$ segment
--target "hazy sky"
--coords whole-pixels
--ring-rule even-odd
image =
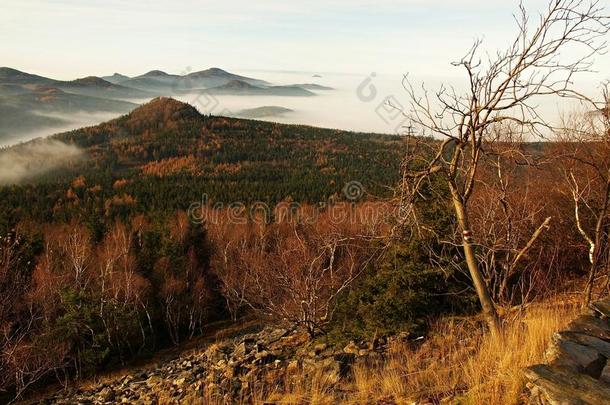
[[[149,0],[0,0],[0,64],[39,74],[67,79],[93,74],[102,75],[117,71],[129,75],[137,75],[154,68],[176,73],[216,66],[231,70],[283,70],[356,73],[383,72],[392,74],[408,72],[449,77],[457,73],[448,63],[460,57],[475,37],[484,37],[491,50],[506,42],[514,28],[512,17],[517,1],[462,0],[456,1],[426,0],[310,0],[297,2],[269,0],[177,0],[171,1]],[[610,56],[599,60],[598,69],[610,72]],[[547,4],[542,0],[526,0],[526,5],[534,10]],[[602,78],[608,78],[610,73],[603,73]]]

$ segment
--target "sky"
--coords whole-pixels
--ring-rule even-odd
[[[61,79],[70,79],[91,75],[105,75],[117,72],[134,76],[156,68],[176,74],[215,66],[234,71],[263,70],[325,72],[360,74],[375,72],[449,77],[461,73],[449,64],[463,55],[475,38],[484,38],[490,51],[510,39],[515,27],[512,14],[516,9],[517,1],[462,0],[458,1],[424,0],[310,0],[298,2],[283,0],[177,0],[171,1],[149,0],[0,0],[0,65]],[[544,8],[544,0],[525,0],[526,6],[532,10]],[[610,56],[599,60],[598,69],[610,73]]]

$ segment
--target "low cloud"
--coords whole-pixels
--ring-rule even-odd
[[[57,140],[47,139],[38,139],[27,143],[16,145],[10,148],[0,149],[0,184],[15,184],[42,174],[82,158],[83,154],[82,150],[75,146],[67,144]]]

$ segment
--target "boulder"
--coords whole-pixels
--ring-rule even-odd
[[[610,300],[605,300],[607,301],[600,301],[591,303],[590,306],[593,311],[603,318],[610,318]]]
[[[589,315],[581,315],[569,324],[567,328],[569,331],[583,333],[603,340],[610,341],[610,323],[608,319],[602,319]]]
[[[610,404],[610,387],[605,384],[600,384],[598,380],[583,374],[574,372],[560,367],[554,367],[547,365],[537,365],[525,369],[525,375],[536,388],[535,393],[542,402],[551,405],[576,404],[605,405]]]

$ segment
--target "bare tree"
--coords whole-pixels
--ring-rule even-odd
[[[288,220],[269,224],[250,222],[232,226],[233,232],[210,232],[218,247],[213,264],[220,280],[222,290],[234,313],[244,307],[264,316],[306,329],[311,336],[320,332],[331,319],[338,295],[347,288],[362,272],[379,251],[369,241],[381,231],[377,228],[370,229],[371,224],[364,221],[352,221],[346,218],[340,221],[334,221],[329,212],[324,212],[311,223]]]
[[[543,135],[550,125],[538,112],[537,105],[546,96],[579,97],[579,93],[570,87],[575,74],[591,70],[593,56],[606,49],[602,37],[610,30],[610,24],[599,1],[571,0],[552,0],[533,27],[525,7],[521,4],[516,19],[518,31],[516,37],[506,50],[490,55],[481,52],[482,41],[476,41],[464,58],[453,64],[465,70],[469,89],[462,94],[452,87],[443,86],[432,96],[423,86],[420,93],[406,76],[404,82],[409,101],[407,114],[415,126],[426,133],[441,139],[437,141],[410,139],[411,148],[405,159],[402,192],[404,220],[416,218],[412,208],[419,197],[419,189],[430,176],[439,176],[448,187],[455,217],[462,234],[461,244],[471,277],[486,318],[493,332],[499,331],[499,320],[488,286],[481,273],[474,247],[474,237],[470,223],[473,207],[469,202],[477,183],[480,161],[493,139],[494,127],[510,121],[529,134]],[[582,53],[571,60],[560,60],[560,52],[576,49]]]
[[[539,198],[533,189],[541,182],[536,180],[543,172],[542,163],[528,149],[517,132],[516,134],[509,125],[498,129],[494,143],[490,145],[482,159],[482,165],[477,183],[478,187],[473,194],[472,204],[478,208],[472,214],[471,226],[478,237],[476,254],[485,280],[490,289],[490,293],[495,302],[501,304],[511,304],[517,301],[526,302],[534,285],[523,279],[527,272],[535,280],[539,278],[537,274],[540,255],[529,256],[539,246],[537,242],[551,223],[552,218],[547,215],[546,200]]]
[[[587,245],[589,264],[589,270],[584,292],[584,300],[587,305],[591,300],[595,282],[600,270],[605,267],[610,271],[608,259],[609,252],[610,197],[610,84],[605,84],[602,91],[603,96],[601,102],[590,100],[594,110],[574,117],[568,122],[562,135],[568,149],[565,154],[564,172],[569,194],[573,201],[575,223],[579,234]]]

